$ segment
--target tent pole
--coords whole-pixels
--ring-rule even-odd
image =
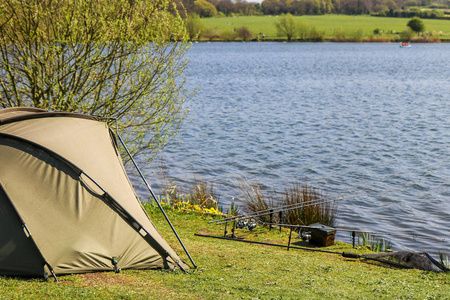
[[[138,172],[140,176],[154,200],[157,204],[171,228],[178,240],[193,265],[194,268],[197,268],[197,266],[190,255],[188,251],[184,245],[176,231],[165,212],[151,188],[141,171],[125,144],[121,137],[117,131],[117,136],[119,139],[121,143],[131,160],[132,161],[135,168]]]

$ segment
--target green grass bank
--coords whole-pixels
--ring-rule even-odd
[[[362,30],[362,38],[383,41],[395,41],[401,32],[406,29],[406,24],[411,19],[405,18],[398,18],[376,17],[365,15],[350,16],[348,15],[330,15],[308,16],[293,16],[294,20],[301,20],[305,22],[310,26],[314,26],[316,29],[325,33],[325,41],[329,41],[339,36],[350,37],[355,31]],[[241,16],[239,17],[207,18],[201,19],[207,29],[218,31],[231,31],[236,28],[246,26],[255,36],[264,32],[266,40],[283,40],[286,38],[277,36],[275,24],[279,16]],[[427,36],[435,38],[444,41],[450,41],[450,20],[422,19],[426,27]],[[376,28],[383,32],[379,35],[374,35],[373,32]]]
[[[167,213],[199,268],[186,275],[180,271],[152,270],[124,270],[118,274],[110,272],[60,276],[61,283],[31,279],[0,277],[0,299],[180,299],[450,299],[450,274],[426,272],[425,271],[397,269],[359,260],[343,258],[337,255],[292,249],[288,251],[282,248],[241,243],[194,236],[194,233],[213,234],[222,234],[223,227],[206,223],[214,218],[209,215],[181,212],[168,209]],[[188,260],[161,214],[156,208],[146,206],[151,218],[160,232],[184,259]],[[238,235],[248,235],[251,239],[268,242],[287,242],[288,231],[270,230],[259,227],[252,233],[238,231]],[[335,251],[354,251],[349,244],[338,243],[325,249]]]

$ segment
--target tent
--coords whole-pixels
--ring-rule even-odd
[[[55,275],[126,269],[189,268],[160,235],[143,208],[130,183],[119,154],[115,136],[105,123],[96,117],[73,113],[53,112],[32,108],[10,108],[0,110],[0,275],[47,277],[51,275],[56,279]]]

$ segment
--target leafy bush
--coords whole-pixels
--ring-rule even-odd
[[[220,37],[220,32],[216,30],[214,30],[210,28],[208,28],[203,32],[202,36],[208,40],[211,41]]]
[[[310,29],[309,38],[310,40],[318,42],[323,41],[325,37],[325,32],[317,30],[314,26]]]
[[[288,42],[289,42],[296,38],[298,34],[299,29],[297,24],[290,13],[286,14],[281,14],[275,24],[277,31],[277,35],[280,36],[286,36]]]
[[[400,38],[402,42],[407,42],[411,41],[412,37],[414,36],[414,32],[410,29],[412,28],[408,28],[400,34]]]
[[[425,30],[425,25],[422,20],[418,17],[415,17],[408,21],[407,26],[412,30],[417,33],[422,32]]]
[[[222,31],[220,35],[221,40],[226,41],[233,41],[234,39],[234,35],[232,31],[230,30],[224,30],[226,31]]]
[[[244,41],[247,41],[251,39],[253,35],[253,33],[249,30],[247,26],[242,26],[242,27],[235,29],[236,33],[236,35]]]
[[[356,30],[352,33],[352,41],[355,42],[361,42],[363,37],[363,31],[360,29]]]
[[[200,39],[201,36],[205,26],[204,25],[200,18],[198,14],[192,14],[187,17],[186,22],[186,29],[188,34],[191,41],[193,40]]]

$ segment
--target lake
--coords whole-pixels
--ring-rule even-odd
[[[169,180],[188,185],[198,178],[213,183],[222,206],[226,207],[234,196],[238,202],[241,196],[233,183],[240,176],[261,184],[264,189],[281,191],[295,183],[306,183],[323,191],[327,196],[338,199],[338,225],[357,229],[409,235],[422,235],[443,240],[388,236],[395,249],[450,253],[450,63],[450,44],[413,44],[411,48],[400,48],[398,44],[340,43],[203,43],[193,44],[188,54],[190,62],[186,75],[188,89],[198,88],[198,93],[187,104],[191,110],[186,123],[170,147],[164,150],[155,162],[150,180],[158,191],[162,183],[161,175],[155,167],[162,164]],[[349,241],[348,234],[341,235],[341,240]]]

